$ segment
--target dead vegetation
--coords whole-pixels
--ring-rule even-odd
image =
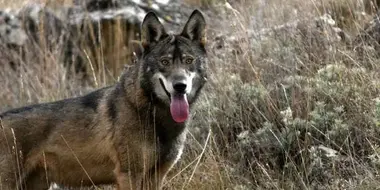
[[[166,182],[167,189],[360,189],[375,189],[379,186],[380,140],[379,58],[377,50],[366,44],[360,52],[348,45],[348,41],[358,35],[377,10],[380,2],[371,0],[353,1],[337,0],[306,1],[294,0],[266,1],[259,0],[221,1],[186,0],[208,9],[212,9],[224,16],[214,16],[219,22],[215,22],[210,29],[208,38],[211,74],[210,80],[205,92],[198,103],[191,122],[189,142],[182,160],[171,173]],[[61,63],[57,52],[43,54],[44,62],[33,59],[33,55],[21,63],[21,70],[15,71],[6,65],[0,72],[0,83],[3,89],[0,93],[0,111],[27,104],[50,101],[83,94],[91,89],[112,83],[117,77],[102,77],[90,71],[89,76],[96,79],[98,85],[89,85],[68,76],[68,72]],[[102,51],[95,52],[100,61],[107,55],[115,60],[114,52],[122,49],[118,45],[126,39],[119,33],[125,30],[118,22],[113,24],[110,30],[118,35],[104,35],[101,39],[116,46],[109,49],[103,47]],[[340,29],[351,39],[343,39],[341,33],[336,29]],[[124,61],[110,61],[118,64],[117,72]],[[213,22],[214,17],[210,17],[207,22]],[[321,17],[323,22],[314,19]],[[327,13],[332,17],[323,17]]]

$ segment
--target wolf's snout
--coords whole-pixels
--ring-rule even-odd
[[[186,92],[187,84],[181,81],[173,83],[173,88],[176,92],[180,93],[184,93]]]

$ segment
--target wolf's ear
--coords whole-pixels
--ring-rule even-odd
[[[199,10],[194,10],[186,24],[181,34],[183,36],[193,41],[198,41],[201,45],[205,45],[206,43],[206,23],[204,18],[202,14]]]
[[[145,17],[142,24],[141,34],[141,38],[142,46],[145,48],[149,46],[152,42],[157,42],[165,36],[167,36],[167,34],[164,28],[164,27],[159,20],[155,13],[151,12],[149,12]]]

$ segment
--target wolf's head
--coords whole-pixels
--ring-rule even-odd
[[[155,14],[151,12],[147,14],[143,21],[142,28],[141,40],[143,48],[143,52],[140,59],[141,63],[140,71],[141,81],[141,88],[150,94],[163,105],[167,106],[171,113],[172,117],[175,121],[180,123],[185,121],[189,115],[189,107],[196,99],[201,89],[206,81],[206,65],[207,59],[205,47],[206,40],[205,33],[206,24],[203,15],[196,9],[190,17],[180,34],[172,35],[167,33]]]

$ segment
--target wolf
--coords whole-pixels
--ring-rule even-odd
[[[119,190],[134,189],[161,189],[164,179],[168,172],[180,158],[186,138],[187,126],[191,111],[207,80],[206,22],[200,10],[194,10],[180,33],[175,34],[167,33],[163,25],[153,12],[149,12],[145,17],[141,26],[141,50],[138,54],[138,58],[131,68],[125,70],[114,85],[99,89],[84,96],[52,102],[33,105],[6,111],[0,115],[0,189],[4,190],[25,189],[39,190],[48,189],[52,183],[71,188],[112,184]]]

